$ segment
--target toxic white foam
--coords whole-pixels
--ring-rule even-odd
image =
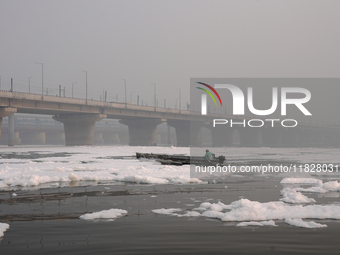
[[[287,203],[298,204],[307,203],[311,203],[316,202],[313,198],[309,198],[296,190],[291,188],[286,188],[280,191],[283,197],[280,200]]]
[[[193,211],[188,211],[184,214],[177,213],[183,210],[179,208],[171,208],[165,209],[167,208],[162,208],[160,209],[155,209],[151,211],[157,214],[161,214],[173,216],[182,217],[197,217],[201,215],[199,212]]]
[[[0,190],[32,189],[43,187],[49,187],[53,188],[74,185],[86,182],[86,185],[97,185],[97,183],[125,182],[155,184],[177,184],[202,183],[200,179],[190,177],[190,166],[176,166],[162,165],[152,160],[140,161],[131,157],[137,152],[168,154],[179,154],[188,155],[193,152],[203,156],[205,152],[203,148],[153,147],[108,146],[80,147],[18,147],[13,148],[1,147],[0,182]],[[338,159],[340,149],[296,148],[260,148],[255,151],[251,148],[215,148],[213,152],[217,155],[226,155],[228,162],[247,162],[254,159],[292,161],[311,162],[332,162]],[[37,154],[45,154],[45,156],[36,160],[27,158],[30,152]],[[6,153],[26,156],[21,158],[6,158]],[[114,156],[123,156],[125,159],[114,158]],[[303,177],[311,177],[311,174],[304,174]],[[309,184],[316,185],[315,181],[311,180]],[[333,178],[337,173],[332,173]]]
[[[289,218],[298,218],[305,219],[309,218],[318,219],[340,219],[340,206],[332,205],[308,205],[304,206],[300,205],[290,205],[280,201],[262,203],[255,201],[251,201],[247,199],[241,199],[228,205],[226,205],[220,202],[216,204],[212,204],[208,202],[202,203],[198,209],[203,211],[202,216],[221,219],[223,221],[253,221],[282,220]]]
[[[294,188],[295,191],[304,192],[320,193],[324,193],[332,191],[340,191],[340,183],[337,181],[333,181],[325,182],[325,183],[321,180],[313,178],[284,178],[281,182],[281,184],[304,184],[308,185],[309,184],[313,185],[312,187],[304,188],[298,187]]]
[[[290,225],[298,227],[309,228],[322,228],[327,227],[327,225],[314,222],[315,221],[303,221],[302,219],[298,218],[290,219],[292,218],[288,218],[284,220],[286,221],[285,222]]]
[[[314,178],[285,178],[279,183],[284,184],[316,184],[321,180]]]
[[[236,226],[238,227],[255,226],[277,226],[273,220],[268,220],[270,221],[263,221],[259,222],[255,221],[243,222],[237,224]]]
[[[82,215],[78,218],[86,220],[105,219],[113,219],[124,216],[125,215],[128,213],[126,210],[118,209],[116,209],[112,208],[114,209],[100,211],[98,212],[90,213]]]
[[[6,223],[0,223],[0,237],[2,237],[3,236],[5,231],[8,229],[9,229],[10,225]]]
[[[76,185],[80,182],[87,182],[87,185],[95,185],[99,182],[126,182],[148,184],[167,184],[174,183],[178,184],[197,183],[202,183],[199,179],[190,177],[190,168],[188,165],[182,166],[176,166],[162,165],[152,160],[144,161],[140,161],[134,158],[135,153],[139,151],[172,154],[189,154],[189,148],[163,147],[144,147],[114,146],[106,147],[74,147],[20,148],[15,148],[7,152],[12,154],[13,150],[18,154],[33,151],[37,154],[51,154],[51,157],[43,157],[36,161],[27,158],[15,159],[3,159],[0,165],[0,190],[14,190],[24,188],[30,189],[44,185],[43,187],[60,187],[72,185]],[[64,157],[53,156],[54,153],[62,153],[71,154]],[[111,158],[115,156],[127,157],[122,159]]]

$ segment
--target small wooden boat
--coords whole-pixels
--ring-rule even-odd
[[[136,155],[137,159],[143,158],[150,159],[154,159],[164,165],[184,165],[188,164],[199,165],[210,165],[223,164],[225,158],[224,156],[220,156],[214,159],[208,161],[208,160],[204,159],[204,157],[191,156],[179,155],[181,154],[173,155],[164,154],[142,153],[138,153],[137,151]]]

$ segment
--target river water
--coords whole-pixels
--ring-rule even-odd
[[[30,147],[0,148],[1,153],[0,170],[1,175],[0,208],[0,222],[9,224],[9,228],[5,231],[0,244],[0,254],[225,254],[338,254],[339,245],[336,237],[340,232],[340,219],[329,218],[326,214],[318,215],[314,218],[303,218],[304,223],[313,221],[327,227],[313,228],[300,227],[287,223],[285,219],[274,218],[275,225],[254,226],[236,227],[239,222],[250,222],[243,217],[254,217],[254,221],[262,215],[277,215],[279,210],[310,208],[306,213],[317,210],[317,206],[325,206],[329,215],[340,206],[337,185],[340,176],[336,173],[294,173],[270,174],[238,173],[221,176],[209,176],[203,179],[191,178],[189,166],[164,166],[152,161],[139,161],[132,156],[137,152],[184,154],[189,155],[189,148],[139,147]],[[219,148],[215,153],[227,156],[228,162],[244,165],[278,163],[336,163],[340,151],[336,149],[242,148]],[[127,214],[114,219],[105,219],[83,220],[79,218],[83,214],[104,211],[112,208],[126,210]],[[290,196],[294,202],[287,203],[282,201],[286,193],[282,192],[285,188],[292,189],[305,188],[323,188],[322,192],[305,191],[300,194],[316,202],[301,203],[300,196]],[[207,213],[230,213],[230,209],[217,207],[241,201],[245,206],[235,209],[239,218],[235,221],[226,221],[214,216],[209,218]],[[179,211],[167,214],[157,213],[152,210],[173,208]],[[281,183],[288,178],[293,178],[301,183]],[[271,206],[272,214],[265,207],[268,202],[278,203]],[[208,211],[202,211],[202,204],[212,206]],[[250,210],[247,203],[254,203],[259,202]],[[188,213],[196,213],[189,216],[183,216]]]

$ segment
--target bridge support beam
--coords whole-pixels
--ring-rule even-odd
[[[302,129],[301,131],[300,129],[298,143],[299,147],[308,147],[312,146],[313,132],[312,130],[308,129]]]
[[[46,133],[41,131],[26,131],[28,132],[23,132],[19,135],[21,135],[21,140],[22,144],[29,145],[45,145],[46,143]]]
[[[240,127],[239,129],[238,127],[240,138],[240,145],[244,147],[257,147],[262,146],[262,137],[261,128],[253,127]]]
[[[59,115],[53,116],[53,119],[57,121],[62,122],[64,125],[65,136],[66,146],[80,146],[93,145],[94,135],[95,123],[101,120],[106,117],[106,115],[100,114],[68,114],[66,115]]]
[[[124,119],[120,120],[120,124],[121,123],[128,126],[129,134],[129,145],[132,146],[155,146],[156,144],[156,132],[157,126],[163,122],[165,121],[161,119],[132,118],[134,119]]]
[[[295,147],[299,146],[299,136],[300,132],[299,132],[298,128],[293,127],[290,127],[286,128],[281,128],[281,134],[282,132],[281,139],[281,143],[283,147]]]
[[[0,137],[1,139],[1,134],[2,122],[3,118],[8,116],[12,116],[10,117],[9,118],[9,141],[8,145],[10,146],[14,146],[14,140],[15,136],[14,131],[14,113],[18,111],[17,110],[16,108],[3,107],[5,108],[0,108]]]
[[[168,120],[168,125],[174,127],[176,131],[177,145],[179,147],[187,147],[192,146],[197,147],[201,146],[201,129],[203,126],[204,122],[195,121],[181,120]]]
[[[94,135],[94,144],[99,145],[103,145],[104,143],[103,135],[102,132],[95,132]]]
[[[213,147],[229,147],[233,145],[233,139],[234,129],[231,127],[226,126],[228,125],[217,125],[214,127],[213,128],[210,124],[208,128],[211,130],[212,144]]]
[[[325,137],[326,133],[321,131],[322,130],[311,130],[310,132],[312,133],[310,141],[310,145],[308,146],[315,147],[321,147],[325,146]],[[333,138],[330,140],[334,141]]]
[[[104,143],[105,145],[120,144],[120,141],[119,134],[112,131],[105,131],[102,133],[102,137],[104,141]]]
[[[8,117],[8,128],[9,132],[8,141],[8,146],[14,146],[15,141],[13,140],[15,140],[14,127],[14,114],[10,114]]]
[[[271,127],[267,127],[262,130],[263,145],[269,147],[281,147],[282,143],[282,130],[281,128]]]
[[[46,144],[51,145],[61,145],[65,144],[65,137],[64,132],[60,131],[48,131],[50,132],[46,132],[45,136]]]
[[[331,147],[335,146],[339,146],[339,135],[340,135],[338,131],[324,131],[324,145],[327,146],[331,146]]]

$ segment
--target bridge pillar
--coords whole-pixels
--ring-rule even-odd
[[[339,132],[337,131],[324,131],[324,142],[325,146],[335,146],[339,145]]]
[[[20,134],[19,132],[14,132],[14,141],[15,145],[21,145],[21,141]]]
[[[299,131],[298,144],[300,147],[307,147],[312,146],[313,135],[313,131],[310,129],[303,129]]]
[[[170,126],[174,127],[176,131],[177,145],[179,147],[186,147],[193,146],[197,147],[201,146],[201,129],[205,123],[197,121],[179,120],[168,120],[167,122],[169,126]]]
[[[262,145],[262,137],[261,128],[259,127],[240,127],[239,129],[238,127],[240,138],[240,145],[244,147],[258,147]]]
[[[171,144],[170,131],[170,127],[167,123],[167,145],[170,146]]]
[[[310,146],[317,147],[321,147],[325,145],[325,136],[326,136],[325,132],[324,132],[320,130],[311,130]],[[332,138],[331,140],[333,140]]]
[[[104,141],[104,144],[109,145],[115,144],[119,144],[120,142],[119,136],[118,133],[116,133],[112,131],[105,131],[102,133],[102,137]]]
[[[299,132],[298,128],[293,127],[289,127],[287,128],[281,128],[281,145],[285,147],[295,147],[299,146]]]
[[[46,144],[53,145],[60,145],[65,144],[65,136],[64,132],[60,131],[48,131],[50,132],[46,132],[45,136],[46,142]]]
[[[45,145],[46,143],[46,136],[45,132],[37,131],[25,131],[27,132],[23,132],[19,135],[21,135],[21,140],[22,144],[29,145]]]
[[[102,132],[95,132],[94,135],[94,144],[99,145],[103,145],[104,143],[103,135]]]
[[[340,132],[338,131],[333,131],[334,133],[334,144],[336,147],[340,147]]]
[[[4,108],[0,108],[0,137],[1,139],[1,134],[2,122],[3,118],[8,116],[12,115],[13,119],[12,120],[13,122],[13,126],[12,135],[10,131],[9,133],[9,141],[11,136],[12,137],[13,145],[10,146],[14,146],[14,113],[18,111],[17,110],[16,108],[2,107]]]
[[[8,128],[9,132],[8,141],[8,146],[14,146],[15,140],[14,142],[15,137],[14,130],[14,113],[8,116]]]
[[[121,123],[128,126],[129,134],[129,145],[132,146],[155,146],[156,144],[156,132],[157,126],[163,122],[165,122],[161,119],[150,119],[138,118],[134,118],[132,119],[123,119],[119,121]]]
[[[229,127],[226,125],[216,125],[215,127],[209,126],[208,128],[211,130],[212,144],[213,147],[228,147],[233,145],[233,140],[234,128],[230,127]]]
[[[100,120],[107,117],[106,115],[100,114],[66,114],[64,115],[59,115],[53,116],[53,119],[57,121],[62,122],[64,125],[65,136],[66,146],[78,146],[93,145],[94,135],[95,123]]]
[[[264,129],[263,127],[262,133],[263,145],[269,147],[281,147],[282,143],[282,130],[281,128],[273,127],[265,127]]]

